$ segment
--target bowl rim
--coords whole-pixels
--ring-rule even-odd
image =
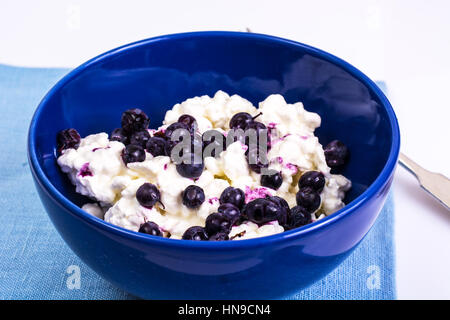
[[[308,234],[332,224],[360,208],[380,190],[388,181],[396,167],[400,146],[400,133],[397,119],[392,107],[386,96],[376,84],[358,69],[345,61],[327,52],[299,42],[265,34],[228,31],[201,31],[163,35],[146,39],[127,44],[108,51],[97,56],[82,64],[68,73],[51,88],[41,101],[34,113],[29,127],[27,147],[29,164],[32,172],[39,184],[54,201],[61,205],[73,215],[96,227],[119,236],[155,245],[174,247],[203,248],[207,250],[228,249],[240,249],[253,248],[285,241]],[[56,189],[47,177],[39,163],[36,151],[36,124],[47,102],[53,95],[57,91],[89,67],[95,64],[114,58],[119,54],[138,47],[161,41],[188,38],[196,38],[207,37],[235,37],[243,39],[273,42],[283,45],[299,47],[305,50],[310,54],[337,65],[359,80],[377,96],[387,113],[391,128],[392,140],[388,158],[383,168],[376,178],[363,193],[339,210],[330,215],[315,222],[299,228],[272,235],[249,239],[234,241],[190,241],[153,236],[129,230],[109,223],[86,212],[72,202]]]

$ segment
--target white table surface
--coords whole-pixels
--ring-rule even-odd
[[[303,1],[267,0],[247,1],[239,0],[217,1],[206,0],[176,1],[116,1],[15,1],[0,0],[0,63],[22,66],[51,67],[74,67],[88,59],[114,47],[134,41],[162,34],[204,30],[243,30],[248,27],[257,32],[275,35],[303,42],[330,52],[350,62],[374,80],[385,80],[389,88],[389,97],[398,117],[402,134],[402,151],[426,168],[450,176],[449,164],[450,152],[450,103],[448,97],[450,90],[450,18],[450,1],[347,1]],[[415,179],[402,168],[397,168],[394,189],[396,211],[395,234],[398,299],[450,299],[450,213],[420,189]]]

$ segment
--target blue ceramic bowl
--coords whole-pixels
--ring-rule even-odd
[[[98,274],[124,290],[144,298],[280,298],[306,287],[326,275],[344,260],[367,233],[375,221],[390,188],[399,151],[400,136],[396,117],[387,99],[374,83],[354,67],[334,56],[303,44],[266,35],[228,32],[200,32],[163,36],[129,44],[96,57],[72,71],[54,86],[38,106],[30,125],[28,145],[29,162],[37,189],[47,212],[58,231],[73,251]],[[280,93],[290,103],[303,101],[306,109],[320,114],[323,123],[316,132],[323,145],[335,138],[344,141],[351,151],[351,159],[343,174],[352,180],[353,187],[347,196],[345,208],[313,224],[276,235],[244,241],[202,242],[167,239],[137,233],[112,225],[90,215],[79,208],[87,200],[74,193],[74,188],[56,165],[55,140],[57,132],[68,127],[76,128],[82,136],[103,131],[108,132],[120,125],[120,114],[129,107],[140,107],[149,115],[153,128],[160,125],[167,109],[189,97],[214,94],[219,89],[248,99],[255,104],[273,93]]]

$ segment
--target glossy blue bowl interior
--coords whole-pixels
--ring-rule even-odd
[[[388,100],[374,83],[354,67],[327,53],[300,43],[265,35],[228,32],[198,32],[157,37],[121,47],[91,60],[71,72],[53,87],[38,107],[30,126],[28,146],[30,166],[42,201],[55,226],[72,249],[92,268],[111,282],[136,295],[149,298],[204,298],[280,297],[307,286],[325,275],[340,263],[366,234],[378,214],[390,185],[398,155],[400,139],[397,121]],[[279,93],[290,103],[302,101],[306,109],[320,114],[323,123],[316,133],[323,145],[336,138],[346,143],[351,153],[350,161],[342,173],[354,183],[346,198],[347,207],[314,224],[285,233],[257,239],[227,242],[199,242],[165,239],[135,233],[109,224],[77,208],[88,200],[77,194],[67,178],[56,166],[55,138],[58,131],[73,126],[83,136],[104,131],[109,133],[120,124],[121,112],[132,107],[140,107],[150,116],[152,128],[161,125],[165,112],[175,104],[193,96],[214,95],[217,90],[242,96],[256,105],[270,94]],[[265,280],[274,261],[285,278],[276,280]],[[190,293],[179,291],[191,281],[198,282],[198,288]],[[302,279],[293,281],[288,275],[301,269],[306,274]],[[229,284],[213,294],[212,289],[225,282]],[[145,277],[149,269],[152,273],[152,281]],[[333,243],[326,242],[327,236],[336,238]],[[271,287],[270,291],[261,292],[261,287]],[[305,271],[313,267],[317,272]]]

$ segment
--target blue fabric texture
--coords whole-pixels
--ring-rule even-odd
[[[48,69],[22,68],[0,65],[0,108],[2,115],[0,122],[0,142],[1,146],[0,163],[0,299],[134,299],[134,297],[108,283],[86,266],[66,245],[53,226],[41,204],[33,184],[26,156],[26,143],[28,126],[34,111],[40,101],[53,84],[70,70],[64,69]],[[322,280],[293,296],[292,299],[395,299],[395,283],[393,233],[393,208],[392,197],[390,197],[374,226],[354,252],[337,269]],[[74,278],[80,274],[79,282]]]

